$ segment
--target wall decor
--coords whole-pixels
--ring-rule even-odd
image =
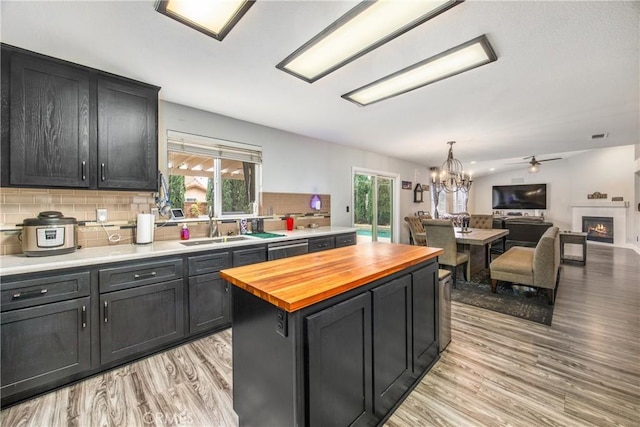
[[[612,197],[612,199],[610,199],[614,202],[619,201],[624,201],[624,198],[622,196],[618,196],[616,197]]]
[[[414,203],[422,203],[423,201],[423,191],[422,186],[418,183],[417,183],[414,189]]]
[[[412,182],[410,181],[402,181],[402,189],[406,190],[410,190],[414,187],[412,187]]]
[[[590,199],[607,199],[608,197],[609,196],[605,193],[595,192],[591,194],[587,194],[587,198]]]

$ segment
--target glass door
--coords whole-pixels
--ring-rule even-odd
[[[395,178],[374,173],[354,171],[353,178],[353,219],[354,225],[357,229],[357,235],[358,243],[377,241],[389,243],[393,241],[394,229],[394,196]]]

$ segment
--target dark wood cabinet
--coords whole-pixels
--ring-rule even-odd
[[[406,275],[376,288],[371,291],[373,299],[373,328],[375,332],[373,336],[374,408],[376,414],[381,417],[385,415],[410,387],[413,381],[412,346],[412,320],[411,275]]]
[[[108,74],[97,70],[2,44],[2,169],[2,186],[50,187],[157,191],[158,153],[157,123],[158,119],[158,87]]]
[[[229,283],[220,278],[219,273],[211,273],[211,274],[189,277],[189,332],[192,334],[216,329],[230,325],[231,321],[231,313],[230,309],[231,301]]]
[[[355,245],[357,242],[357,238],[356,233],[349,233],[345,234],[335,235],[335,247],[337,248],[346,246]]]
[[[89,369],[91,365],[90,354],[90,297],[76,299],[4,312],[0,315],[2,355],[1,388],[3,400],[17,393],[65,379]]]
[[[438,280],[438,264],[433,264],[412,272],[412,309],[413,363],[413,369],[414,373],[422,372],[436,360],[438,353],[437,333],[438,323],[438,310],[437,303],[439,295]]]
[[[335,248],[335,236],[327,236],[325,237],[310,238],[308,243],[309,247],[308,246],[309,253],[312,253],[331,249]]]
[[[371,307],[371,296],[367,292],[307,317],[308,350],[307,351],[309,388],[308,401],[309,412],[308,417],[310,426],[354,426],[371,424],[373,403],[372,398]]]
[[[157,118],[158,90],[145,86],[137,85],[103,77],[98,77],[97,87],[98,169],[98,187],[108,189],[135,189],[156,191],[157,187],[158,159],[157,146]]]
[[[178,340],[184,336],[184,321],[183,282],[181,279],[167,282],[137,287],[100,295],[100,317],[101,321],[100,348],[101,361],[102,365],[155,349],[161,346]]]
[[[95,168],[90,159],[90,75],[87,71],[48,60],[15,53],[11,59],[10,90],[10,184],[48,187],[52,186],[88,188],[90,184],[89,177]]]
[[[243,266],[266,261],[267,259],[267,253],[266,248],[263,244],[262,246],[244,249],[240,249],[232,251],[232,263],[233,267]]]

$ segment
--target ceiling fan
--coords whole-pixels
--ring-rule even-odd
[[[529,165],[528,169],[529,173],[535,173],[539,172],[541,163],[543,162],[559,160],[563,159],[559,157],[539,160],[536,159],[535,155],[531,155],[533,156],[528,156],[523,158],[523,160],[531,159],[527,162],[523,162],[509,163],[510,164],[519,164],[528,163]]]

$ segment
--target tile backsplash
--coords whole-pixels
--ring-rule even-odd
[[[0,188],[0,255],[18,254],[22,252],[21,242],[18,237],[20,228],[15,226],[28,218],[35,218],[41,211],[61,211],[65,217],[75,217],[78,222],[88,223],[77,227],[77,245],[85,247],[105,246],[119,244],[131,244],[135,236],[134,224],[138,213],[149,213],[155,206],[154,193],[146,192],[88,190],[12,188]],[[285,229],[285,223],[282,217],[287,214],[295,214],[295,226],[307,227],[314,223],[321,227],[330,225],[330,195],[320,195],[322,206],[320,210],[321,215],[309,216],[315,212],[309,205],[313,194],[297,193],[262,193],[258,215],[274,217],[264,221],[265,231],[276,231]],[[179,240],[181,225],[173,224],[157,225],[153,240]],[[206,237],[209,232],[209,224],[205,221],[188,224],[191,238]],[[105,227],[95,224],[97,208],[106,209],[109,217]],[[219,223],[220,234],[237,233],[237,222]]]

